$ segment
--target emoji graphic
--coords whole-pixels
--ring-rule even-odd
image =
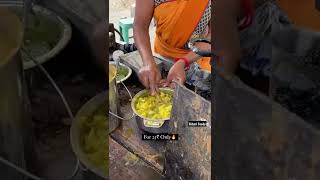
[[[171,139],[174,140],[175,140],[175,135],[172,135]]]

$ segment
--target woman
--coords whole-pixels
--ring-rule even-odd
[[[155,63],[151,49],[149,33],[149,26],[152,19],[154,17],[156,24],[155,52],[166,58],[170,59],[175,62],[170,70],[166,81],[166,85],[171,85],[172,81],[175,80],[182,84],[186,81],[186,74],[185,69],[189,67],[194,62],[198,60],[198,63],[202,69],[211,70],[209,59],[200,59],[200,57],[186,48],[187,43],[191,38],[200,37],[205,37],[210,39],[211,34],[209,25],[211,14],[211,4],[209,0],[192,0],[188,1],[182,0],[169,1],[163,0],[137,0],[135,13],[134,32],[135,42],[142,58],[143,62],[143,66],[139,73],[140,80],[145,87],[150,89],[152,94],[157,93],[161,78],[161,75]],[[204,43],[197,43],[196,46],[201,49],[211,49],[211,45]]]
[[[215,18],[213,20],[213,26],[215,26],[214,33],[214,42],[219,45],[215,49],[224,60],[219,63],[223,68],[225,73],[230,74],[235,72],[240,63],[240,59],[253,52],[257,44],[261,44],[265,38],[270,38],[270,33],[271,25],[275,25],[280,20],[276,19],[281,15],[277,11],[274,0],[244,0],[240,1],[226,0],[215,0],[213,7],[213,14]],[[245,18],[240,21],[242,24],[239,26],[239,17]],[[272,45],[269,41],[267,45]],[[271,54],[271,51],[267,53]],[[272,17],[272,13],[274,13]]]
[[[215,49],[218,53],[218,56],[221,57],[221,61],[218,62],[218,65],[223,68],[225,74],[229,74],[235,72],[239,63],[241,56],[241,52],[239,30],[241,31],[246,28],[252,23],[254,12],[254,4],[253,0],[243,0],[239,1],[227,0],[216,0],[213,6],[213,14],[215,18],[213,20],[213,24],[215,25],[214,34],[214,42],[220,46],[215,47]],[[242,18],[240,26],[239,23],[239,17]]]
[[[247,0],[242,2],[230,0],[215,0],[213,6],[213,12],[214,41],[218,45],[215,49],[222,60],[218,62],[217,70],[222,73],[223,77],[230,78],[235,73],[248,85],[268,95],[269,93],[269,89],[271,69],[272,45],[271,36],[272,32],[277,31],[288,25],[290,26],[290,23],[287,17],[278,6],[275,0],[257,0],[253,1]],[[239,21],[234,17],[246,17],[243,25],[238,28]]]
[[[186,75],[185,68],[196,62],[202,69],[211,71],[210,60],[206,59],[200,59],[200,57],[186,48],[186,45],[190,39],[197,37],[204,37],[210,39],[211,33],[210,23],[211,17],[211,1],[206,0],[136,0],[136,10],[134,26],[134,35],[137,46],[143,61],[143,66],[139,73],[140,80],[146,88],[149,88],[153,94],[157,92],[161,77],[160,73],[154,61],[151,49],[149,33],[150,20],[154,17],[156,24],[155,52],[174,61],[174,65],[170,69],[168,76],[166,80],[166,85],[170,85],[174,79],[183,84],[186,80]],[[213,34],[214,50],[220,58],[215,60],[219,68],[224,70],[219,72],[225,77],[227,77],[235,72],[242,56],[242,49],[240,43],[240,32],[250,26],[253,20],[255,8],[269,0],[242,0],[238,1],[230,0],[214,0],[213,9]],[[211,49],[210,45],[203,43],[198,43],[194,45],[200,49]]]

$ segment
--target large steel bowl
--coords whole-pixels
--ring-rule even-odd
[[[81,134],[80,130],[82,126],[82,124],[80,120],[82,116],[89,116],[95,112],[99,107],[105,104],[107,110],[107,92],[102,92],[104,93],[99,94],[93,98],[83,105],[76,115],[75,120],[72,124],[70,134],[72,148],[77,157],[84,166],[86,167],[97,176],[97,179],[108,179],[108,176],[101,168],[97,167],[91,163],[87,157],[86,153],[83,150],[81,146]],[[108,157],[108,155],[107,157],[108,151],[106,151],[106,158]],[[109,127],[106,127],[106,132],[108,128]]]
[[[38,47],[38,49],[33,49],[31,54],[35,59],[40,64],[44,63],[53,58],[63,50],[71,39],[72,31],[70,24],[55,13],[43,7],[35,4],[32,8],[32,12],[28,13],[28,22],[27,27],[37,29],[37,25],[40,21],[51,27],[56,27],[58,32],[54,32],[58,34],[57,38],[54,42],[51,49],[45,50]],[[22,60],[23,60],[23,66],[24,70],[31,69],[37,65],[25,55]],[[23,12],[23,4],[15,3],[11,3],[13,4],[9,4],[10,8],[15,11],[18,15],[22,16]],[[52,36],[53,29],[52,32],[48,32],[48,37]],[[43,39],[43,43],[48,43],[46,39]],[[27,38],[23,41],[26,42]],[[21,46],[24,47],[24,45]]]
[[[151,125],[146,127],[150,127],[159,128],[166,122],[164,121],[170,120],[170,116],[169,118],[159,119],[151,119],[142,115],[137,112],[135,105],[138,98],[149,95],[149,90],[146,90],[146,89],[139,92],[134,96],[132,101],[131,103],[131,107],[134,113],[144,121],[144,125],[146,126],[146,122],[147,123],[149,122],[159,124],[157,125],[153,126]],[[173,94],[173,89],[167,88],[160,88],[159,90],[161,91],[168,92]]]
[[[120,66],[127,69],[128,70],[128,74],[122,79],[120,80],[116,80],[117,85],[118,84],[125,81],[126,80],[132,75],[132,69],[128,66],[122,63],[119,63],[119,67]],[[117,64],[113,61],[110,61],[109,64],[115,65]]]

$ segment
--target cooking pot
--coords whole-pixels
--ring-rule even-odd
[[[114,114],[117,114],[118,110],[118,95],[116,83],[116,79],[117,69],[115,65],[109,63],[109,111]],[[109,133],[110,133],[116,129],[120,124],[120,122],[118,118],[114,116],[110,116],[109,119]]]
[[[118,97],[117,83],[116,81],[117,67],[115,63],[109,62],[109,115],[110,113],[109,120],[109,133],[110,133],[116,129],[120,124],[120,120],[129,120],[133,118],[134,117],[134,113],[130,118],[124,118],[118,115],[119,104]],[[121,81],[120,80],[120,84],[122,84],[125,88],[129,95],[132,101],[132,97],[130,92],[123,82]]]
[[[136,110],[135,105],[138,98],[147,95],[145,94],[149,94],[149,90],[146,90],[146,89],[137,93],[133,98],[131,102],[131,107],[136,116],[135,118],[138,126],[141,130],[151,133],[169,133],[169,128],[168,121],[170,120],[170,116],[169,118],[162,119],[158,119],[154,120],[155,119],[149,119],[139,114]],[[163,91],[174,94],[173,93],[173,89],[167,88],[160,88],[160,91]]]
[[[95,165],[88,159],[88,155],[84,150],[81,143],[82,142],[81,137],[82,139],[83,128],[84,124],[81,120],[81,118],[86,117],[90,117],[100,107],[106,105],[106,98],[107,92],[102,92],[91,99],[83,105],[77,113],[74,121],[71,126],[70,137],[72,148],[77,157],[80,161],[83,167],[84,167],[88,170],[84,172],[84,176],[89,176],[97,180],[101,180],[108,179],[108,172]]]
[[[19,55],[19,50],[22,43],[23,35],[23,25],[17,16],[0,2],[0,84],[0,139],[0,155],[18,166],[25,168],[25,156],[24,152],[26,140],[25,134],[29,129],[23,124],[25,123],[23,101],[24,103],[23,94],[23,73],[22,62]],[[3,166],[1,164],[0,173],[0,177],[4,177],[7,179],[16,180],[25,179],[22,175],[9,167]]]

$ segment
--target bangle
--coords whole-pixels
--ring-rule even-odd
[[[185,70],[188,70],[190,68],[190,64],[187,58],[176,58],[175,61],[177,62],[181,60],[184,61],[185,65]]]

